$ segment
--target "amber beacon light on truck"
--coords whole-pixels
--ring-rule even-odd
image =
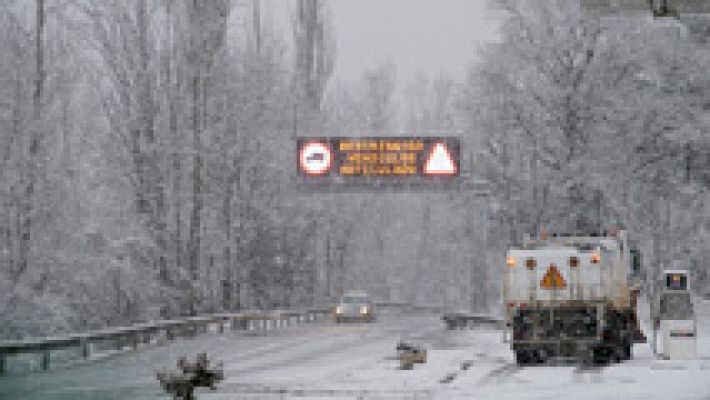
[[[596,264],[600,263],[601,259],[600,254],[596,252],[593,252],[590,258],[591,263]]]

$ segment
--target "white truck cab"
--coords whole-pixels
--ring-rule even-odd
[[[636,288],[632,281],[634,259],[626,231],[619,231],[612,234],[565,234],[543,235],[535,239],[526,237],[521,246],[508,249],[502,288],[502,295],[507,327],[511,333],[510,343],[519,364],[538,363],[551,358],[575,358],[593,362],[619,361],[631,358],[633,343],[638,343],[643,334],[638,329],[634,292]]]

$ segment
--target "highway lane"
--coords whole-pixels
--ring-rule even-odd
[[[309,357],[286,357],[284,364],[271,363],[268,368],[232,375],[217,392],[205,394],[199,398],[216,400],[237,399],[445,399],[619,399],[710,399],[710,324],[707,317],[710,313],[710,304],[706,304],[707,312],[700,314],[698,359],[665,361],[654,358],[649,343],[634,345],[634,359],[626,362],[589,368],[572,363],[548,363],[543,365],[520,367],[516,365],[508,344],[502,342],[502,333],[496,329],[484,328],[472,330],[446,331],[435,315],[422,314],[388,322],[378,328],[361,331],[363,341],[334,349],[325,344],[321,348],[328,353]],[[429,350],[429,361],[411,371],[398,371],[396,361],[388,359],[386,355],[394,355],[393,345],[399,335],[426,345]],[[348,337],[363,328],[353,327],[327,327]],[[642,324],[648,329],[648,320]]]
[[[446,331],[438,313],[383,314],[375,324],[358,323],[337,325],[329,322],[297,326],[269,332],[233,332],[209,335],[167,344],[64,370],[0,378],[0,399],[170,399],[160,390],[154,371],[174,367],[176,359],[182,354],[193,356],[202,350],[224,364],[226,378],[215,391],[200,389],[195,393],[200,400],[255,399],[498,399],[506,398],[585,399],[609,398],[652,399],[710,399],[710,325],[705,317],[700,326],[699,359],[686,361],[663,361],[654,359],[648,344],[634,346],[634,360],[604,367],[587,369],[572,365],[548,365],[521,368],[516,365],[508,344],[502,342],[502,332],[492,328]],[[408,371],[399,370],[395,348],[399,339],[424,345],[428,350],[428,362]]]
[[[330,322],[302,325],[265,332],[230,332],[223,334],[211,334],[191,339],[183,339],[160,346],[155,346],[117,355],[110,359],[90,362],[68,368],[28,374],[0,377],[0,399],[147,399],[170,398],[163,394],[155,377],[155,371],[174,368],[177,358],[184,354],[191,358],[199,352],[207,352],[210,357],[223,363],[226,376],[225,388],[235,382],[259,382],[259,378],[269,383],[269,376],[283,376],[282,371],[292,371],[291,381],[299,379],[298,371],[315,362],[327,364],[325,370],[334,372],[346,370],[355,362],[353,358],[343,357],[343,351],[349,350],[367,358],[384,356],[378,352],[388,349],[393,353],[395,345],[400,338],[434,329],[443,329],[434,314],[428,315],[382,315],[378,322],[373,324],[352,324],[336,325]]]

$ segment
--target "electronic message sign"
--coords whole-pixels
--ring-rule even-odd
[[[461,147],[459,137],[314,137],[312,138],[298,138],[297,143],[297,167],[299,183],[308,188],[374,189],[393,188],[412,189],[416,188],[429,189],[457,189],[459,184]]]

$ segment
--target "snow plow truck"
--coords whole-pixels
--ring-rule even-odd
[[[622,230],[611,234],[572,235],[564,234],[541,235],[534,239],[526,236],[522,247],[508,249],[502,290],[506,322],[506,334],[519,365],[541,363],[553,358],[573,359],[585,363],[600,363],[626,360],[632,358],[632,344],[647,340],[639,327],[636,309],[636,301],[639,291],[640,252],[629,243],[627,232]]]

